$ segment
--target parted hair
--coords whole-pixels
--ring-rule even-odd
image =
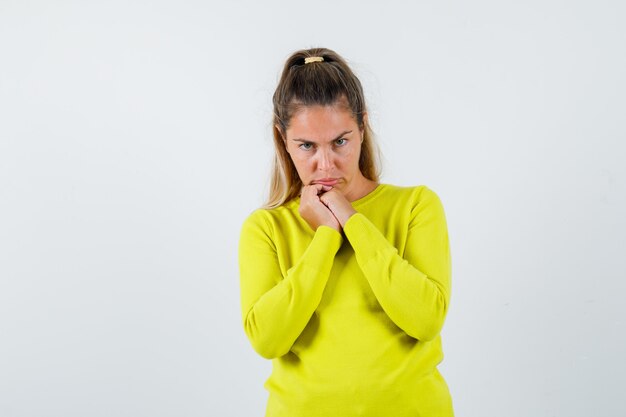
[[[285,145],[286,134],[291,118],[303,107],[319,105],[326,106],[342,106],[351,112],[363,134],[359,163],[359,169],[366,178],[378,182],[380,173],[378,151],[368,119],[365,115],[367,110],[362,86],[359,80],[342,57],[334,51],[324,48],[313,48],[296,51],[287,59],[278,84],[273,96],[273,133],[275,152],[270,182],[269,197],[264,207],[269,208],[278,207],[299,195],[303,185]],[[305,63],[305,58],[322,57],[323,61]]]

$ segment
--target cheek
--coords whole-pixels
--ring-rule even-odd
[[[307,158],[299,153],[292,153],[291,155],[292,161],[296,164],[302,164],[306,163],[307,159]]]
[[[295,166],[297,171],[301,173],[308,170],[311,163],[310,159],[305,156],[297,154],[290,154],[292,162],[293,162]]]
[[[344,165],[358,165],[358,161],[360,154],[360,147],[356,148],[352,148],[346,149],[344,153],[342,154],[340,159]]]

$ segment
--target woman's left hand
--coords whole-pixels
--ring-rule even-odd
[[[347,221],[356,211],[351,204],[339,190],[332,189],[319,196],[322,203],[328,207],[343,228]]]

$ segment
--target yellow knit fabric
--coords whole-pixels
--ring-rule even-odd
[[[269,393],[266,417],[370,416],[375,417],[444,417],[453,416],[452,401],[445,381],[436,368],[443,358],[440,335],[450,299],[451,271],[448,235],[444,211],[438,196],[426,186],[403,187],[381,184],[368,195],[352,203],[357,213],[348,219],[342,234],[329,227],[321,226],[315,233],[298,214],[299,198],[295,199],[276,209],[255,211],[244,222],[240,238],[239,257],[242,317],[245,331],[254,349],[262,356],[273,361],[273,371],[265,385]]]

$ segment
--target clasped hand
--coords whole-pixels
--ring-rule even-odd
[[[301,197],[299,212],[302,217],[309,225],[314,230],[323,225],[331,227],[340,232],[347,221],[356,211],[341,192],[329,186],[318,184],[303,186]]]

